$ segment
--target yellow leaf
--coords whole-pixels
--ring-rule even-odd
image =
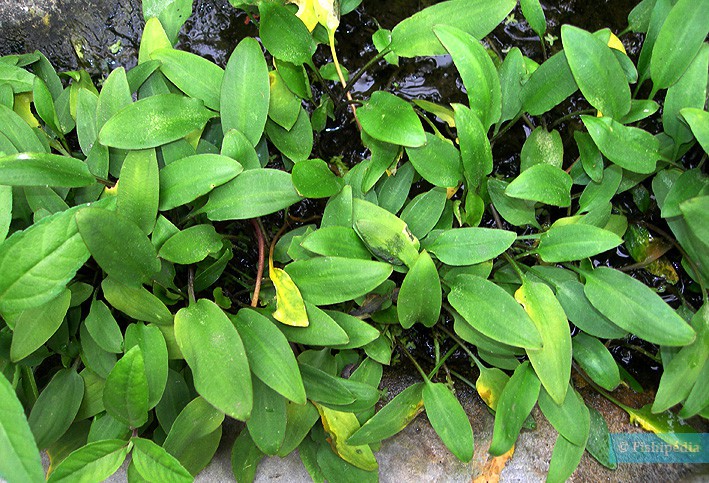
[[[298,11],[296,14],[306,26],[310,32],[316,27],[318,23],[322,24],[332,36],[339,25],[339,1],[335,0],[289,0],[289,2],[298,6]]]
[[[607,45],[611,48],[615,49],[623,53],[623,54],[627,54],[623,44],[617,36],[611,32],[610,35]]]
[[[353,465],[367,471],[373,471],[378,468],[378,464],[369,445],[364,445],[354,446],[346,444],[346,440],[356,431],[361,427],[354,413],[336,411],[319,405],[314,403],[320,414],[324,429],[330,435],[329,442],[334,452],[344,460]]]
[[[16,94],[14,100],[14,110],[30,127],[35,128],[39,127],[40,124],[32,112],[30,106],[31,101],[33,100],[33,96],[31,92],[26,92],[24,93]]]
[[[473,483],[498,483],[500,479],[500,475],[507,463],[514,453],[514,445],[508,452],[493,458],[486,462],[481,474],[473,480]]]
[[[269,277],[273,283],[276,290],[277,306],[277,310],[272,314],[275,319],[287,325],[299,327],[307,327],[309,322],[302,296],[298,288],[287,273],[283,270],[278,268],[274,268],[272,259],[269,257]]]

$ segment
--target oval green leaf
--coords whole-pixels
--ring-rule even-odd
[[[445,188],[448,187],[457,187],[460,183],[462,179],[462,169],[460,153],[453,144],[429,133],[425,133],[426,141],[422,146],[415,148],[407,147],[406,151],[411,163],[419,174],[433,185]]]
[[[375,91],[371,97],[357,112],[363,130],[375,139],[392,144],[410,147],[418,147],[426,144],[426,136],[422,125],[411,104],[396,96],[384,91]]]
[[[620,383],[620,376],[618,366],[610,352],[600,340],[583,333],[580,333],[573,338],[573,358],[592,380],[601,387],[609,391],[613,391]]]
[[[142,287],[136,287],[125,285],[109,277],[104,280],[101,286],[106,300],[115,308],[133,318],[137,320],[154,323],[160,325],[171,325],[173,322],[173,317],[171,312],[160,299]]]
[[[193,373],[195,388],[202,397],[215,407],[235,419],[246,420],[251,412],[253,402],[251,381],[249,365],[241,338],[229,319],[217,305],[207,299],[202,299],[180,310],[175,317],[175,337],[182,353]]]
[[[10,359],[14,362],[19,361],[30,355],[44,344],[59,328],[67,313],[70,304],[71,292],[66,288],[60,295],[46,303],[39,306],[26,309],[19,313],[15,319],[10,350]]]
[[[560,207],[568,207],[571,203],[570,193],[572,184],[572,180],[571,176],[558,167],[543,163],[532,166],[523,172],[506,187],[505,194],[511,197],[521,199],[541,202]]]
[[[222,238],[211,224],[202,224],[192,226],[179,232],[167,239],[158,252],[159,257],[174,263],[185,265],[196,263],[203,260],[210,254],[216,253],[220,251],[222,247]]]
[[[161,62],[160,71],[179,89],[190,97],[202,100],[207,108],[219,111],[220,107],[220,90],[224,76],[224,71],[218,66],[205,58],[193,53],[169,48],[154,49],[150,54],[150,58]]]
[[[319,159],[298,161],[293,167],[292,172],[292,179],[294,187],[301,196],[309,198],[327,198],[334,195],[340,191],[344,185],[344,181],[333,173],[325,162]]]
[[[516,233],[504,230],[475,227],[466,227],[447,230],[435,239],[428,248],[439,260],[448,265],[460,266],[477,264],[495,258],[509,248],[516,239]]]
[[[432,327],[438,320],[440,313],[442,298],[440,281],[436,267],[429,254],[424,249],[406,275],[400,289],[397,304],[397,314],[402,327],[408,329],[418,322],[427,327]]]
[[[146,375],[143,355],[140,347],[134,346],[116,363],[107,378],[103,394],[103,402],[107,412],[114,418],[134,428],[138,428],[148,421],[148,384]]]
[[[192,475],[182,466],[178,460],[171,455],[163,448],[159,446],[149,439],[137,438],[132,438],[131,441],[134,446],[132,453],[132,461],[138,471],[142,477],[149,481],[168,481],[178,483],[182,482],[186,483],[194,481]]]
[[[446,446],[460,461],[467,462],[472,459],[474,446],[472,427],[465,411],[458,400],[446,385],[439,383],[433,383],[426,381],[422,391],[423,400],[427,416],[434,429]]]
[[[544,261],[551,263],[579,260],[599,254],[611,249],[623,243],[622,239],[614,233],[595,226],[577,223],[555,226],[541,235],[537,252]]]
[[[131,448],[130,444],[123,440],[104,440],[88,444],[74,451],[58,465],[46,481],[53,483],[71,483],[79,481],[103,481],[116,472],[123,463]]]
[[[84,162],[75,158],[45,153],[16,153],[0,157],[0,181],[3,185],[14,186],[50,186],[67,188],[89,186],[95,183],[95,179]]]

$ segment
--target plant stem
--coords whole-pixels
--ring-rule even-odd
[[[582,110],[576,111],[563,116],[555,120],[550,126],[551,129],[562,123],[568,120],[581,115],[588,114],[595,114],[597,109],[584,109]]]
[[[421,367],[406,348],[402,344],[397,341],[397,345],[412,363],[422,377],[426,382],[430,381],[428,377]]]
[[[450,372],[452,375],[459,379],[473,389],[477,390],[475,384],[459,373],[458,372],[451,369]]]
[[[194,270],[193,266],[189,266],[188,271],[188,294],[189,304],[193,304],[196,300],[194,290]]]
[[[491,145],[492,144],[513,127],[521,117],[521,114],[511,120],[494,135],[491,141]]]
[[[386,55],[391,52],[391,48],[387,47],[377,54],[364,65],[358,72],[353,75],[344,87],[344,91],[348,93],[350,92],[356,82],[367,72],[370,67],[382,59]]]
[[[645,349],[639,346],[631,344],[622,344],[622,346],[628,349],[635,351],[656,362],[661,363],[661,358],[651,353]]]
[[[510,264],[519,277],[522,282],[524,283],[525,278],[524,277],[524,273],[520,268],[514,259],[506,252],[504,252],[503,255],[505,258]]]
[[[252,307],[257,307],[259,298],[261,284],[263,275],[265,254],[265,242],[263,233],[256,218],[249,219],[250,220],[257,237],[258,247],[258,262],[256,279],[251,304]]]
[[[439,361],[429,374],[428,377],[430,379],[435,376],[438,371],[445,362],[457,349],[457,345],[455,345],[449,349],[446,353]]]
[[[475,356],[465,344],[465,343],[449,330],[444,327],[440,327],[440,330],[450,337],[455,343],[467,353],[469,357],[473,360],[480,371],[486,369],[479,359]],[[454,310],[450,307],[445,307],[449,312]]]
[[[350,104],[350,108],[359,129],[361,132],[362,128],[357,116],[355,104],[354,106],[353,102],[354,102],[350,92],[346,90],[347,86],[347,82],[344,77],[343,73],[340,66],[335,47],[334,30],[329,35],[330,44],[330,48],[333,59],[334,65],[342,86],[345,91],[345,95]]]
[[[535,240],[540,238],[542,234],[543,233],[534,233],[536,234],[522,235],[517,236],[516,241],[527,240]]]

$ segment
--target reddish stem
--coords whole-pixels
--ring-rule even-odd
[[[265,242],[263,234],[256,218],[249,219],[250,220],[257,237],[258,245],[258,263],[256,281],[253,296],[251,302],[251,307],[257,307],[263,274],[265,255]]]

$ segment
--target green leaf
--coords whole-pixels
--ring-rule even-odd
[[[132,461],[136,468],[143,478],[149,481],[193,482],[193,478],[189,472],[182,466],[178,460],[171,455],[164,449],[148,439],[134,437],[130,440],[134,445],[132,453]]]
[[[339,456],[331,446],[323,443],[319,444],[313,442],[312,445],[303,444],[299,449],[301,456],[301,460],[308,470],[310,476],[314,482],[320,483],[324,481],[339,481],[356,483],[376,483],[378,480],[378,474],[376,470],[366,471],[354,465],[349,463]]]
[[[426,142],[422,146],[415,148],[406,148],[406,152],[412,165],[421,176],[435,186],[445,187],[455,187],[459,185],[462,179],[462,168],[460,154],[453,144],[438,137],[430,133],[426,133]]]
[[[59,464],[46,481],[53,483],[67,483],[81,481],[103,481],[116,472],[124,462],[127,455],[131,448],[131,444],[123,440],[104,440],[87,444],[73,452]]]
[[[449,0],[426,8],[400,22],[392,31],[392,40],[391,49],[398,55],[404,57],[443,55],[447,53],[433,32],[433,27],[439,25],[445,25],[458,28],[477,39],[482,39],[503,21],[516,5],[515,0],[503,0],[492,4],[486,0]]]
[[[705,152],[709,152],[709,112],[694,108],[686,108],[680,110],[680,114],[689,126],[694,136],[702,147]]]
[[[506,188],[505,193],[510,197],[540,202],[562,207],[568,207],[571,203],[570,192],[572,184],[572,177],[559,168],[545,163],[532,166],[523,172],[513,181]]]
[[[199,446],[211,441],[210,435],[220,430],[225,417],[224,413],[213,406],[201,397],[197,397],[184,407],[172,425],[162,446],[169,453],[178,459],[185,468],[192,473],[192,468],[187,463],[194,457],[201,457],[199,453],[205,450]],[[212,455],[208,455],[208,463]]]
[[[185,265],[196,263],[205,259],[208,255],[218,253],[222,247],[222,236],[217,233],[214,227],[210,224],[202,224],[192,226],[179,232],[167,239],[158,252],[159,257],[174,263]]]
[[[611,165],[602,171],[602,180],[599,182],[592,180],[585,188],[579,200],[579,212],[583,213],[587,213],[604,206],[612,200],[618,189],[622,180],[623,174],[622,168],[617,165]]]
[[[171,312],[160,299],[142,287],[134,287],[123,284],[109,277],[102,282],[102,290],[106,299],[113,307],[126,314],[133,319],[154,323],[158,325],[171,325],[173,322],[173,317]]]
[[[590,419],[589,412],[580,395],[571,387],[566,392],[566,396],[562,404],[557,404],[543,388],[540,392],[538,403],[542,412],[552,425],[561,435],[572,443],[584,447],[588,437],[590,425]]]
[[[295,357],[285,336],[270,320],[251,309],[242,309],[233,320],[236,328],[243,342],[251,371],[261,380],[278,393],[298,404],[306,404],[305,390]]]
[[[300,245],[307,250],[320,255],[353,258],[358,258],[367,260],[371,260],[371,254],[359,237],[353,228],[344,226],[327,226],[327,227],[316,230],[303,238]]]
[[[3,275],[0,279],[0,312],[14,312],[46,303],[61,293],[69,281],[88,258],[89,254],[73,219],[77,211],[85,206],[80,206],[44,218],[25,230],[16,232],[0,245],[0,271]]]
[[[664,369],[652,408],[653,413],[663,412],[687,398],[695,385],[704,385],[702,381],[698,379],[709,357],[709,308],[704,304],[692,318],[691,325],[697,330],[697,338],[693,343],[682,348],[675,354],[668,364],[664,365]]]
[[[594,307],[590,302],[584,293],[584,286],[576,280],[564,282],[555,286],[556,295],[563,308],[569,320],[580,329],[596,337],[609,339],[622,338],[627,335],[627,331],[622,329],[614,324]]]
[[[314,425],[319,419],[319,414],[314,405],[308,402],[308,403],[301,405],[293,403],[288,403],[286,408],[287,414],[287,420],[285,436],[284,440],[278,452],[278,456],[284,457],[300,446]]]
[[[404,278],[398,297],[397,308],[398,318],[403,328],[408,329],[418,322],[427,327],[433,327],[438,320],[440,313],[442,298],[440,282],[435,264],[428,253],[424,249]]]
[[[160,94],[142,99],[123,108],[110,118],[99,132],[99,142],[106,146],[124,149],[143,149],[160,146],[182,138],[195,130],[202,129],[208,120],[214,116],[212,112],[205,108],[201,100],[190,98],[175,94]],[[125,128],[130,125],[130,129]]]
[[[578,87],[568,64],[565,53],[561,51],[553,55],[536,69],[522,88],[521,94],[523,109],[531,115],[537,116],[547,112],[577,91]]]
[[[611,444],[611,438],[607,424],[602,414],[591,406],[587,406],[590,414],[590,428],[589,437],[586,446],[586,450],[600,463],[604,466],[610,469],[615,469],[618,467],[614,451]]]
[[[320,257],[307,260],[297,261],[287,265],[285,269],[300,290],[305,300],[316,305],[328,305],[347,301],[366,294],[378,286],[389,277],[392,271],[392,266],[382,262],[334,257]]]
[[[447,386],[441,383],[433,383],[426,381],[422,391],[423,400],[427,416],[434,429],[446,446],[458,459],[464,462],[471,461],[473,454],[473,432],[468,417],[460,403]]]
[[[20,361],[30,355],[44,344],[58,330],[64,319],[70,304],[71,292],[66,288],[59,296],[39,306],[26,309],[20,312],[14,320],[12,340],[10,351],[10,359],[14,362]]]
[[[118,68],[109,74],[104,83],[97,100],[96,111],[96,129],[100,131],[108,120],[123,108],[132,103],[131,91],[128,84],[126,72],[123,68]]]
[[[84,162],[76,158],[37,152],[35,153],[19,153],[0,156],[0,182],[7,186],[33,186],[78,187],[89,186],[95,183],[95,179]]]
[[[252,391],[249,365],[241,338],[229,319],[217,305],[204,298],[177,312],[175,319],[175,336],[180,349],[193,373],[195,388],[199,394],[215,407],[235,419],[244,420],[248,418],[252,408]]]
[[[501,89],[498,74],[490,57],[485,49],[478,40],[457,28],[446,25],[438,25],[433,28],[435,34],[451,56],[460,74],[464,85],[468,93],[469,106],[472,112],[478,117],[482,124],[485,132],[495,123],[499,120],[501,113]]]
[[[516,239],[516,232],[496,229],[473,227],[446,230],[427,247],[439,260],[448,265],[461,266],[477,264],[495,258],[509,248]]]
[[[233,474],[237,481],[242,482],[253,482],[258,468],[258,464],[265,455],[254,443],[248,431],[244,428],[236,439],[232,448],[231,457],[231,465]]]
[[[148,388],[148,407],[151,409],[157,405],[160,401],[165,390],[168,379],[168,351],[165,339],[160,330],[157,326],[139,323],[129,325],[126,330],[125,341],[126,352],[136,345],[140,347],[143,356]]]
[[[709,196],[695,197],[685,201],[680,204],[680,209],[689,228],[695,235],[705,247],[709,242],[709,230],[707,226],[707,207],[709,207]]]
[[[610,118],[604,117],[580,116],[583,122],[600,151],[611,161],[625,169],[634,173],[640,173],[645,174],[655,171],[656,161],[662,158],[659,152],[659,141],[648,132],[638,128],[625,126]]]
[[[541,228],[536,219],[536,214],[533,201],[528,201],[510,197],[504,193],[509,183],[493,178],[489,178],[487,184],[488,193],[492,201],[494,206],[503,218],[510,223],[516,226],[523,226],[530,225],[539,228]]]
[[[344,379],[333,376],[324,371],[307,364],[300,363],[299,366],[308,399],[313,401],[335,405],[345,405],[355,402],[355,397],[345,384]]]
[[[291,91],[285,81],[277,70],[269,72],[270,91],[268,117],[274,122],[286,130],[290,130],[295,124],[301,109],[301,99]]]
[[[474,115],[473,111],[460,104],[453,104],[455,115],[455,120],[459,142],[463,173],[471,191],[481,184],[483,179],[492,172],[493,164],[491,148],[485,129],[478,115]]]
[[[547,477],[547,481],[551,483],[563,483],[571,476],[578,466],[581,460],[585,448],[585,444],[577,445],[566,439],[563,435],[559,434],[555,442],[549,466],[549,471]]]
[[[157,218],[159,198],[159,181],[158,160],[154,149],[129,152],[124,161],[121,169],[117,195],[117,213],[131,220],[147,235],[151,233]]]
[[[213,190],[206,205],[198,211],[207,214],[209,219],[216,221],[253,218],[276,212],[289,206],[302,199],[293,186],[290,174],[276,169],[252,169],[246,171],[228,183]]]
[[[367,201],[359,199],[353,199],[353,227],[368,249],[375,255],[393,265],[403,265],[412,266],[418,256],[419,242],[410,232],[405,222],[381,207]]]
[[[123,334],[117,322],[106,305],[101,300],[93,300],[91,306],[89,314],[85,320],[85,325],[92,337],[103,350],[113,353],[118,353],[123,352]]]
[[[455,310],[472,326],[487,336],[497,341],[514,346],[530,349],[539,349],[542,345],[542,339],[533,322],[518,303],[504,289],[490,281],[473,275],[460,275],[453,280],[448,300]]]
[[[325,313],[333,319],[346,333],[349,338],[349,342],[342,344],[335,344],[334,346],[339,349],[349,349],[362,347],[377,339],[380,335],[380,331],[373,327],[366,322],[358,318],[343,312],[337,311],[325,311]]]
[[[578,223],[573,223],[566,225],[554,226],[548,231],[542,234],[536,251],[544,261],[554,263],[577,260],[600,254],[621,244],[623,240],[615,234],[607,230],[590,225]]]
[[[399,97],[384,91],[375,91],[370,98],[358,111],[358,116],[363,130],[369,135],[375,139],[392,144],[413,147],[423,146],[427,140],[422,124],[411,105]]]
[[[160,71],[179,89],[190,97],[202,100],[205,106],[214,110],[220,110],[220,90],[224,76],[224,71],[218,66],[203,57],[192,53],[171,48],[161,48],[151,52],[150,58],[161,62]]]
[[[446,203],[446,190],[442,188],[433,188],[432,190],[420,194],[414,197],[406,206],[401,214],[401,218],[407,225],[412,234],[417,238],[423,238],[434,228],[440,219],[445,209]]]
[[[495,408],[494,429],[489,451],[491,455],[499,456],[509,451],[514,445],[525,421],[536,404],[539,395],[541,384],[529,362],[525,361],[515,369],[514,373],[505,385]]]
[[[224,79],[221,85],[221,121],[223,132],[227,132],[231,129],[235,129],[243,133],[253,146],[257,144],[264,130],[267,118],[269,106],[269,79],[267,65],[260,45],[255,39],[247,37],[239,43],[230,56],[224,74]],[[280,12],[281,7],[274,7],[266,10]],[[265,26],[261,23],[263,29],[267,29],[272,26]],[[267,40],[262,37],[265,45]]]
[[[530,361],[543,386],[555,402],[560,403],[564,401],[570,378],[572,353],[570,331],[567,319],[563,309],[551,290],[547,285],[530,281],[525,278],[522,285],[515,293],[515,299],[523,306],[525,311],[535,324],[542,339],[542,347],[538,349],[526,349]]]
[[[652,56],[650,62],[650,71],[653,82],[653,91],[669,87],[679,80],[699,51],[709,32],[709,25],[702,16],[709,8],[709,0],[679,0],[669,13],[660,30],[652,50]]]
[[[609,351],[601,341],[584,333],[580,333],[573,338],[573,358],[584,371],[596,384],[609,391],[613,391],[620,383],[620,376],[617,364]]]
[[[520,171],[524,171],[533,165],[545,163],[562,169],[564,149],[560,134],[557,130],[548,131],[543,127],[540,126],[533,131],[526,140],[521,151],[521,158]]]
[[[103,394],[103,401],[107,412],[116,419],[134,428],[140,427],[148,421],[148,383],[146,375],[143,355],[139,346],[134,346],[118,361],[107,378]]]
[[[546,30],[546,20],[545,15],[539,0],[520,0],[520,5],[524,16],[531,28],[539,37],[541,40]]]
[[[270,120],[266,122],[266,132],[269,139],[278,150],[284,155],[296,163],[307,159],[311,154],[313,147],[313,128],[307,111],[301,107],[295,124],[290,130],[286,130]]]
[[[333,173],[325,162],[319,159],[298,161],[293,167],[292,172],[292,179],[294,187],[301,196],[309,198],[327,198],[334,195],[340,191],[344,185],[344,181]]]
[[[37,77],[30,72],[22,68],[6,62],[0,62],[0,83],[9,85],[15,93],[19,94],[19,93],[32,91],[34,81]]]
[[[563,25],[561,31],[562,41],[568,63],[578,86],[587,101],[606,116],[619,119],[630,111],[631,93],[623,70],[608,45],[596,36],[584,30],[568,25]]]
[[[94,258],[104,271],[115,280],[126,285],[139,285],[150,280],[160,269],[160,264],[155,249],[145,234],[131,219],[105,209],[91,207],[80,210],[76,215],[76,223],[83,240]]]
[[[40,456],[31,431],[26,419],[24,409],[17,397],[14,389],[9,381],[4,376],[0,374],[0,446],[3,456],[0,460],[0,476],[9,482],[38,481],[44,481],[44,472],[41,462]]]
[[[662,119],[664,132],[674,139],[676,146],[692,141],[692,131],[682,122],[680,116],[681,110],[686,108],[703,109],[706,100],[709,66],[709,44],[705,44],[689,65],[688,69],[676,83],[668,89],[663,106]]]
[[[30,126],[14,111],[3,104],[0,104],[0,133],[4,134],[14,146],[17,152],[44,153],[48,151],[40,141]]]
[[[277,328],[284,334],[289,341],[302,344],[320,346],[328,346],[345,344],[349,343],[349,338],[346,332],[325,312],[306,300],[305,304],[309,322],[308,327],[294,327],[283,324],[277,324]]]
[[[13,188],[9,186],[0,185],[0,243],[5,240],[9,230],[12,219]]]
[[[244,170],[242,165],[229,157],[215,154],[199,154],[182,158],[167,165],[159,171],[159,191],[160,195],[159,210],[165,211],[190,202],[231,180]]]
[[[77,415],[84,393],[84,382],[75,369],[62,369],[54,375],[47,386],[43,389],[33,407],[28,419],[29,424],[38,448],[44,450],[59,439],[67,430]]]
[[[259,36],[265,47],[275,58],[297,65],[301,65],[309,62],[315,50],[316,45],[310,33],[305,25],[295,14],[285,7],[275,2],[260,2],[259,7],[260,16],[259,29]],[[267,87],[265,92],[269,92]]]
[[[258,448],[267,455],[276,455],[285,437],[287,415],[286,410],[286,401],[284,397],[256,378],[252,379],[254,405],[249,418],[245,424],[252,439]]]
[[[416,383],[403,390],[348,438],[347,443],[353,445],[358,445],[374,443],[384,440],[400,432],[422,412],[424,406],[422,394],[424,383]]]
[[[651,289],[639,281],[622,272],[606,267],[601,267],[591,271],[584,271],[583,275],[587,278],[584,291],[589,300],[598,310],[615,324],[643,339],[655,344],[671,346],[685,346],[695,341],[695,332],[682,318]]]

